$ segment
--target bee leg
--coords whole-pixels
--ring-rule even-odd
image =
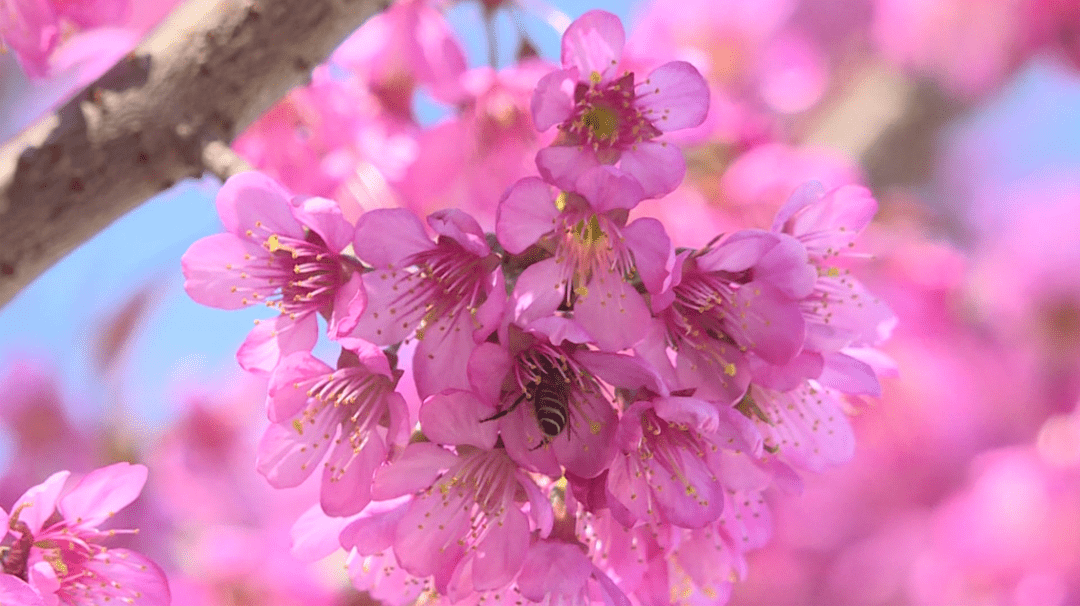
[[[499,419],[513,411],[525,398],[527,396],[527,392],[523,392],[512,404],[512,405],[504,410],[499,411],[489,417],[480,420],[481,423]]]
[[[550,436],[545,435],[543,439],[535,446],[529,449],[529,453],[530,452],[537,450],[551,443],[552,439]]]

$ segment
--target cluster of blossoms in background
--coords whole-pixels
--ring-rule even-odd
[[[629,36],[616,15],[592,10],[572,23],[539,0],[483,0],[482,16],[543,17],[563,34],[557,63],[541,58],[527,32],[509,65],[471,68],[443,3],[399,0],[352,35],[310,78],[239,137],[233,148],[259,170],[232,177],[216,193],[222,232],[194,242],[183,257],[184,289],[197,302],[220,309],[267,308],[236,353],[245,376],[227,387],[186,389],[167,426],[152,436],[113,408],[110,427],[70,418],[48,373],[20,363],[0,383],[0,409],[11,461],[0,481],[0,604],[467,604],[970,603],[1060,605],[1080,600],[1080,420],[1080,322],[1075,171],[1007,181],[977,159],[1003,141],[962,141],[937,160],[943,212],[918,203],[930,194],[825,147],[838,121],[874,121],[853,102],[883,71],[918,83],[908,101],[938,103],[923,113],[955,116],[990,101],[1032,57],[1049,57],[1075,78],[1080,3],[1074,1],[686,0],[679,8],[647,2]],[[87,81],[123,52],[172,4],[100,0],[0,0],[0,86],[66,86]],[[117,316],[121,327],[151,305],[138,294]],[[0,111],[0,134],[21,128],[31,116]],[[418,117],[419,96],[446,112],[433,125]],[[966,251],[927,235],[951,232]],[[95,370],[109,381],[117,371],[114,360]],[[16,60],[32,81],[11,76]]]
[[[184,256],[185,289],[197,302],[225,309],[262,304],[278,314],[258,322],[237,354],[241,367],[268,376],[268,427],[259,445],[257,468],[275,488],[290,488],[319,475],[318,505],[298,523],[304,535],[324,535],[349,553],[349,574],[356,588],[387,604],[408,604],[421,597],[459,603],[514,601],[617,604],[722,600],[745,570],[744,553],[769,537],[770,516],[761,494],[777,484],[797,491],[799,470],[818,471],[850,459],[854,443],[846,415],[863,397],[880,395],[874,347],[889,336],[894,316],[849,273],[856,239],[878,208],[867,189],[853,185],[827,190],[815,182],[798,187],[769,226],[719,234],[695,248],[676,248],[659,219],[629,216],[644,198],[661,199],[682,183],[686,169],[681,149],[665,135],[702,124],[709,105],[709,87],[693,65],[674,60],[642,76],[621,65],[625,34],[616,16],[593,10],[570,25],[562,38],[562,67],[540,78],[530,101],[537,130],[557,129],[555,139],[536,153],[537,173],[514,182],[495,205],[494,234],[485,234],[478,219],[459,209],[435,210],[423,223],[411,209],[373,208],[351,222],[338,204],[326,198],[296,198],[267,176],[249,172],[227,180],[216,200],[226,233],[199,240]],[[342,353],[332,365],[313,356],[320,315]]]

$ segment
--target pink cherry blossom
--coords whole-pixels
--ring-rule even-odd
[[[52,0],[59,15],[69,20],[78,26],[84,28],[90,28],[118,24],[127,20],[132,12],[131,0]]]
[[[789,234],[804,245],[817,274],[812,293],[799,304],[806,320],[807,347],[821,351],[835,351],[843,347],[874,345],[886,339],[897,321],[887,306],[869,292],[839,261],[852,257],[855,240],[870,221],[877,209],[877,203],[866,188],[854,185],[841,186],[826,193],[818,183],[809,183],[797,189],[778,213],[773,223],[773,231]]]
[[[187,293],[199,303],[223,309],[236,309],[255,304],[264,304],[281,312],[280,316],[258,324],[237,353],[241,366],[250,371],[270,372],[282,356],[296,351],[311,350],[318,337],[317,314],[328,314],[330,337],[344,336],[353,329],[366,304],[366,298],[356,266],[348,262],[340,253],[352,242],[353,228],[343,217],[335,202],[312,197],[295,205],[286,191],[271,179],[258,173],[243,173],[228,179],[217,196],[218,211],[228,233],[209,236],[192,245],[182,259]]]
[[[542,540],[534,541],[530,547],[520,573],[505,599],[526,599],[533,603],[572,606],[627,606],[631,603],[623,591],[610,579],[606,573],[590,561],[579,545],[555,540]],[[495,596],[489,595],[480,597],[483,604]]]
[[[321,480],[320,504],[329,516],[347,516],[358,512],[369,502],[373,473],[386,459],[391,445],[402,443],[408,434],[408,412],[403,398],[394,391],[395,381],[384,353],[372,345],[346,338],[347,349],[338,370],[334,370],[306,352],[296,352],[284,358],[271,376],[268,399],[268,413],[273,424],[267,429],[259,446],[257,467],[273,486],[280,488],[297,486],[312,474],[319,462],[326,458]],[[379,426],[388,418],[388,427]]]
[[[562,39],[562,68],[540,79],[532,103],[533,118],[538,129],[544,131],[557,124],[560,132],[554,146],[543,149],[537,154],[537,166],[544,178],[565,190],[572,190],[578,176],[587,169],[603,164],[616,164],[640,183],[646,197],[657,197],[672,191],[682,180],[686,167],[680,150],[657,138],[665,133],[698,125],[705,119],[709,103],[709,90],[703,78],[690,63],[677,61],[664,64],[642,79],[635,80],[634,72],[618,73],[618,67],[625,40],[623,26],[616,15],[594,9],[569,25]]]
[[[603,350],[620,350],[631,346],[641,339],[650,314],[641,296],[627,281],[635,269],[648,280],[663,279],[655,274],[665,268],[635,263],[634,248],[653,233],[639,233],[643,225],[626,225],[627,211],[640,201],[642,193],[635,179],[611,167],[596,167],[582,174],[573,190],[553,196],[549,186],[535,177],[521,180],[508,191],[500,203],[495,233],[508,253],[521,254],[536,243],[554,256],[529,266],[518,280],[514,296],[517,301],[531,300],[527,306],[515,310],[517,321],[524,324],[534,319],[549,316],[561,307],[573,309],[574,317]],[[618,314],[617,321],[611,322],[612,314]]]
[[[470,427],[477,422],[481,423],[480,431],[497,423],[503,444],[511,457],[525,468],[554,477],[562,476],[564,466],[568,473],[583,478],[592,478],[604,471],[614,455],[617,418],[609,385],[634,389],[646,386],[654,390],[661,390],[659,377],[640,359],[625,355],[590,350],[584,346],[540,331],[524,332],[512,324],[507,331],[510,349],[489,342],[479,345],[468,362],[472,391],[435,396],[439,399],[453,399],[455,406],[472,412],[463,415],[458,426]],[[561,423],[548,414],[546,422],[540,413],[542,401],[536,397],[539,389],[545,391],[544,401],[560,410]]]
[[[170,599],[169,588],[164,574],[158,566],[141,554],[122,548],[107,548],[100,543],[118,532],[100,530],[99,525],[133,501],[141,491],[147,475],[145,466],[120,463],[90,472],[61,497],[69,472],[58,472],[39,485],[31,488],[16,502],[9,517],[5,512],[5,533],[14,539],[2,562],[4,576],[0,590],[26,598],[33,592],[41,604],[83,604],[115,601],[124,603],[168,606]]]
[[[840,394],[836,391],[808,381],[789,391],[778,391],[754,384],[736,407],[753,420],[763,435],[765,447],[771,452],[778,452],[784,460],[799,468],[819,471],[849,461],[854,453],[854,436]]]
[[[385,111],[400,117],[412,117],[412,96],[417,85],[425,85],[435,98],[448,102],[456,102],[461,95],[459,78],[465,70],[465,56],[441,12],[430,5],[429,0],[404,0],[393,4],[384,11],[372,17],[337,49],[332,57],[332,61],[354,72],[360,79],[380,100]]]
[[[443,208],[458,208],[471,214],[489,232],[493,226],[496,206],[507,188],[519,179],[536,174],[535,155],[551,138],[536,132],[529,111],[529,101],[539,79],[551,69],[550,64],[537,60],[529,60],[499,71],[486,67],[475,68],[462,75],[461,84],[466,96],[458,102],[459,108],[456,114],[418,134],[416,157],[406,169],[392,176],[391,180],[404,205],[420,214],[427,214]],[[431,183],[438,183],[440,187],[432,188]]]
[[[675,370],[679,386],[699,389],[698,397],[733,403],[743,394],[751,378],[747,352],[774,364],[788,364],[803,347],[805,326],[798,300],[810,293],[813,283],[813,271],[807,261],[805,248],[794,239],[756,230],[744,230],[730,235],[714,245],[701,250],[683,252],[678,257],[669,283],[654,286],[653,302],[661,326],[650,334],[650,342],[638,349],[659,367],[665,368],[667,356],[661,352],[670,344],[676,352]]]
[[[388,538],[401,567],[417,578],[433,577],[435,589],[455,603],[473,592],[482,592],[507,586],[521,568],[529,546],[530,520],[543,514],[535,509],[547,502],[524,495],[539,494],[539,489],[501,449],[490,450],[473,447],[459,447],[457,454],[430,443],[416,443],[410,445],[394,463],[380,472],[375,483],[378,497],[388,499],[411,495],[409,499],[377,516],[361,518],[341,532],[342,545],[363,555],[381,551]],[[521,509],[527,503],[531,504],[531,516]]]
[[[11,463],[4,472],[0,484],[0,502],[7,502],[20,495],[26,486],[52,471],[59,465],[71,468],[88,468],[94,465],[96,446],[87,427],[71,418],[62,396],[62,386],[56,371],[32,359],[13,359],[7,365],[9,369],[0,381],[0,422],[9,438]]]
[[[419,343],[413,361],[418,390],[422,398],[451,387],[468,387],[465,365],[476,343],[491,334],[501,317],[505,297],[498,257],[491,250],[480,227],[470,215],[456,210],[439,211],[428,217],[428,223],[438,235],[437,241],[431,242],[416,215],[405,209],[381,209],[365,213],[357,223],[354,248],[358,257],[376,270],[363,276],[363,283],[369,298],[368,309],[359,317],[353,334],[379,345],[393,345],[413,335]]]
[[[623,507],[613,512],[620,518],[624,507],[630,519],[621,520],[629,527],[642,520],[658,524],[666,523],[685,528],[699,528],[719,519],[724,505],[725,480],[719,453],[721,449],[760,454],[760,438],[745,418],[730,409],[719,410],[709,402],[688,397],[659,397],[649,401],[634,402],[623,414],[616,439],[621,449],[607,476],[608,499],[618,501]]]
[[[24,70],[32,77],[42,77],[48,74],[49,58],[59,39],[60,25],[53,4],[47,0],[1,0],[0,5],[0,47],[6,46],[15,52]]]

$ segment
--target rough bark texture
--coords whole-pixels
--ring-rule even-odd
[[[188,0],[139,48],[66,105],[0,148],[0,307],[68,252],[147,199],[184,178],[232,172],[240,165],[228,155],[227,144],[288,91],[309,78],[312,67],[326,58],[338,44],[371,15],[385,8],[391,0]]]

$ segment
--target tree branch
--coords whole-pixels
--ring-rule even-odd
[[[291,89],[310,77],[310,70],[371,15],[385,8],[391,0],[188,0],[134,52],[64,106],[0,148],[0,307],[12,299],[21,289],[68,252],[147,199],[184,178],[198,177],[206,170],[225,177],[243,166],[226,151],[233,138]]]
[[[807,143],[837,148],[858,159],[866,171],[869,186],[879,194],[894,186],[907,187],[923,183],[931,177],[936,148],[943,129],[950,123],[967,112],[970,105],[949,96],[931,81],[910,79],[885,66],[872,63],[854,76],[847,95],[840,99],[807,139]]]

